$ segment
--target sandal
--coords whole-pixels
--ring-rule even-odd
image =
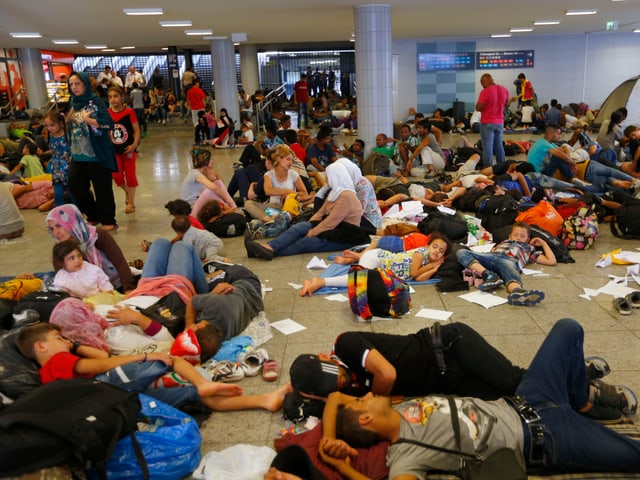
[[[146,240],[142,240],[141,243],[141,248],[143,252],[148,252],[150,248],[151,244],[152,243]]]
[[[269,357],[268,352],[264,349],[257,349],[246,354],[241,360],[242,369],[247,377],[252,377],[258,375],[265,362],[269,361]]]
[[[266,360],[263,365],[263,370],[262,377],[264,381],[271,382],[276,381],[279,377],[279,366],[277,360]]]

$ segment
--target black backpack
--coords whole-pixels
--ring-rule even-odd
[[[53,309],[64,299],[70,297],[70,295],[63,291],[40,291],[32,292],[26,295],[19,300],[13,310],[14,314],[19,314],[25,310],[34,310],[38,312],[40,321],[44,322],[48,322]]]
[[[519,212],[518,202],[514,198],[509,195],[500,195],[498,196],[492,196],[480,202],[476,216],[481,219],[481,225],[491,232],[500,227],[513,224]]]
[[[558,263],[575,263],[575,261],[571,255],[566,245],[557,237],[552,234],[548,231],[536,225],[530,225],[530,238],[540,238],[548,244]]]
[[[466,242],[468,229],[466,221],[461,216],[447,214],[436,210],[428,212],[428,216],[420,221],[417,226],[421,233],[428,235],[435,231],[442,233],[454,243],[462,242]]]
[[[616,209],[610,222],[611,233],[615,236],[624,239],[640,239],[640,204],[629,204],[627,203]]]
[[[118,440],[137,430],[137,416],[141,407],[137,392],[126,391],[112,385],[85,378],[76,379],[55,381],[38,387],[17,400],[0,413],[0,461],[3,476],[13,476],[40,469],[65,464],[76,465],[82,468],[89,466],[104,468],[105,463],[113,451]]]

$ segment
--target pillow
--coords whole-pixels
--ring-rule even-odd
[[[279,452],[288,446],[293,445],[298,445],[305,449],[311,459],[314,466],[325,476],[327,480],[342,480],[343,478],[340,474],[331,467],[325,464],[321,459],[318,452],[318,446],[322,437],[322,425],[320,422],[314,429],[298,434],[287,434],[274,440],[274,448]],[[389,471],[386,465],[386,455],[388,446],[388,442],[382,442],[368,449],[358,449],[358,455],[352,458],[352,465],[357,471],[374,480],[380,480],[387,479]]]

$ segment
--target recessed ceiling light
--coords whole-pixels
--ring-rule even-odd
[[[102,49],[101,51],[106,52],[113,52],[117,51],[113,48],[104,48],[106,49]]]
[[[510,28],[510,32],[513,33],[517,33],[532,32],[533,30],[533,28]]]
[[[233,42],[246,42],[247,40],[247,33],[241,32],[237,32],[239,33],[233,33],[231,34],[231,38]]]
[[[9,34],[11,35],[10,36],[14,38],[41,38],[42,36],[40,33],[36,32],[13,32]]]
[[[202,38],[205,40],[227,40],[228,38],[228,36],[213,36],[209,35]]]
[[[168,47],[163,47],[162,46],[161,51],[167,51],[168,49]]]
[[[633,30],[633,33],[640,33],[640,28],[637,28]]]
[[[191,27],[192,25],[192,21],[188,20],[184,20],[180,21],[160,21],[159,24],[163,27]]]
[[[72,39],[55,39],[51,41],[53,42],[52,43],[60,45],[70,45],[77,44],[80,42],[79,41]]]
[[[538,20],[533,22],[533,24],[537,26],[553,25],[557,25],[561,23],[559,20]]]
[[[592,9],[588,10],[584,9],[585,10],[567,10],[565,14],[565,15],[569,16],[588,15],[593,15],[598,13],[598,9]]]
[[[119,48],[122,50],[126,50],[133,49],[137,48],[134,46],[124,46]]]
[[[509,34],[493,34],[492,33],[491,38],[508,38],[512,36]]]
[[[85,45],[85,48],[88,49],[103,49],[107,48],[107,45],[105,44],[101,44],[97,45]]]
[[[130,15],[164,15],[164,9],[160,8],[124,8],[123,13]]]
[[[193,36],[212,35],[213,31],[209,29],[210,30],[186,30],[184,31],[186,35]]]

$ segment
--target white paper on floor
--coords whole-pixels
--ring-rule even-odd
[[[507,303],[507,299],[502,298],[487,292],[477,291],[464,294],[458,297],[470,302],[478,304],[488,309],[489,308]]]
[[[422,308],[416,313],[416,317],[426,318],[441,321],[447,321],[454,312],[426,308]]]
[[[342,294],[333,294],[329,295],[326,295],[324,298],[329,301],[346,302],[349,300],[348,297]]]
[[[280,321],[272,322],[270,327],[274,328],[284,334],[287,335],[299,332],[305,330],[306,328],[305,326],[298,323],[291,319],[285,319]]]

